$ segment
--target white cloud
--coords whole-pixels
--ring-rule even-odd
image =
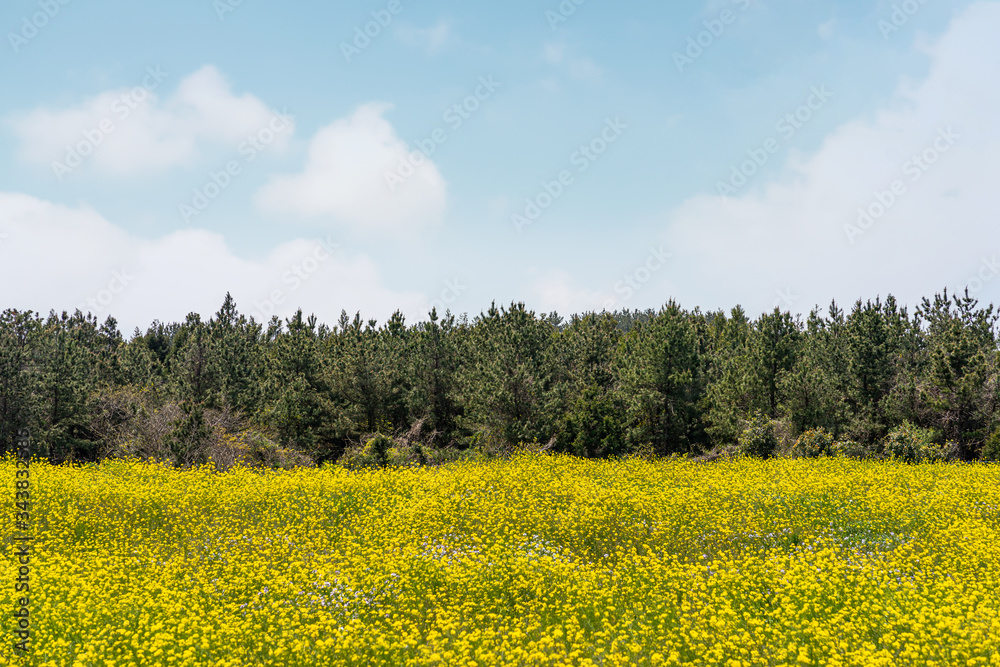
[[[160,91],[170,83],[171,74],[152,66],[137,80],[135,88],[103,92],[75,106],[56,109],[40,108],[10,116],[6,120],[20,141],[19,155],[26,162],[53,167],[59,177],[75,170],[72,152],[81,155],[80,166],[121,176],[187,164],[198,158],[206,145],[223,145],[230,151],[243,141],[267,127],[275,113],[251,94],[235,95],[222,75],[214,66],[206,65],[180,81],[174,93],[161,101]],[[275,137],[275,147],[286,146],[294,130],[287,130]],[[54,168],[53,162],[68,166],[69,172]]]
[[[829,41],[835,33],[837,21],[836,19],[831,19],[819,25],[817,31],[818,35],[825,41]]]
[[[217,311],[227,290],[232,293],[241,311],[262,321],[274,314],[288,318],[298,306],[332,326],[343,308],[352,313],[360,310],[364,316],[384,319],[398,308],[412,318],[428,311],[427,297],[412,291],[396,292],[383,286],[377,265],[369,258],[332,248],[336,240],[296,240],[280,245],[262,260],[247,260],[234,255],[221,235],[203,230],[182,230],[151,241],[132,236],[89,209],[60,206],[22,194],[0,192],[0,259],[0,284],[4,285],[4,306],[47,313],[51,309],[92,311],[102,322],[109,314],[116,317],[124,334],[149,325],[153,320],[182,321],[188,312],[200,312],[205,319]]]
[[[396,31],[397,36],[404,44],[424,49],[427,53],[432,54],[439,52],[448,41],[451,35],[451,27],[449,21],[441,19],[434,26],[427,28],[418,28],[409,24],[399,26]]]
[[[634,264],[623,264],[614,269],[611,262],[606,261],[599,267],[590,267],[591,277],[600,276],[606,281],[595,290],[582,287],[571,273],[560,269],[531,269],[526,273],[531,280],[528,292],[532,293],[532,304],[540,304],[539,308],[543,311],[555,310],[564,315],[575,313],[644,309],[653,305],[660,306],[675,294],[675,286],[670,281],[669,275],[674,264],[675,254],[663,245],[649,245],[643,252],[633,258]]]
[[[256,203],[264,209],[275,212],[290,212],[309,217],[321,217],[365,231],[413,231],[441,221],[446,207],[446,183],[435,165],[428,157],[414,169],[412,164],[417,156],[396,133],[394,128],[382,115],[391,108],[388,104],[372,103],[361,106],[348,118],[340,119],[319,130],[310,143],[306,165],[300,174],[275,177],[256,194]]]
[[[727,201],[711,196],[693,197],[668,216],[668,230],[662,238],[676,254],[667,278],[674,281],[684,302],[726,307],[741,303],[752,312],[771,309],[778,300],[783,308],[805,313],[817,304],[825,307],[833,297],[846,300],[892,293],[909,304],[946,286],[962,288],[986,259],[1000,253],[1000,199],[996,195],[996,157],[1000,152],[1000,68],[1000,43],[994,38],[1000,28],[1000,2],[982,2],[972,5],[955,19],[946,34],[928,49],[932,67],[922,83],[901,85],[891,105],[868,119],[852,121],[836,129],[813,155],[791,154],[780,178],[752,192],[751,185]],[[897,179],[906,188],[884,214],[860,234],[849,233],[858,222],[858,209],[872,207]],[[912,157],[947,143],[937,138],[950,127],[960,137],[914,180]],[[1000,297],[1000,278],[984,284],[977,296],[986,300]]]
[[[550,64],[560,64],[565,58],[566,48],[566,44],[562,43],[547,43],[544,47],[544,56],[546,61]]]
[[[584,81],[593,81],[601,79],[604,70],[587,57],[574,57],[568,53],[568,46],[564,43],[547,43],[544,48],[544,59],[548,64],[562,68],[574,79]]]
[[[567,271],[556,269],[532,269],[527,272],[531,282],[530,291],[531,299],[528,305],[537,312],[557,312],[565,317],[575,313],[581,313],[587,311],[601,311],[614,299],[611,289],[596,292],[579,287],[571,274]]]

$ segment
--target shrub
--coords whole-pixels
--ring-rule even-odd
[[[887,457],[912,462],[943,460],[947,459],[949,451],[952,447],[952,443],[941,444],[938,432],[932,429],[923,429],[907,421],[889,432],[883,443],[883,454]]]
[[[833,436],[823,428],[808,430],[801,434],[794,444],[792,450],[792,455],[796,457],[814,458],[821,456],[826,456],[832,453],[834,441]]]
[[[557,444],[560,451],[573,453],[579,456],[589,458],[605,458],[619,456],[625,453],[625,427],[623,420],[624,408],[614,397],[603,392],[594,385],[584,389],[577,401],[559,421],[557,429]]]
[[[987,438],[981,451],[980,458],[985,461],[1000,461],[1000,429],[997,429]]]
[[[390,464],[390,451],[394,458],[397,453],[396,442],[388,436],[383,434],[376,434],[362,446],[351,448],[342,456],[340,463],[349,469],[384,468]]]
[[[207,425],[205,418],[205,412],[202,406],[188,401],[183,401],[180,405],[181,415],[172,422],[172,430],[165,439],[165,444],[169,451],[174,462],[180,465],[204,464],[208,457],[208,450],[214,438],[213,429]]]
[[[763,458],[768,458],[773,455],[778,445],[778,440],[775,430],[775,422],[756,412],[746,423],[738,439],[738,450],[740,454]]]
[[[872,453],[866,446],[861,443],[851,440],[839,440],[833,442],[831,446],[831,454],[835,456],[842,457],[856,458],[860,459],[869,457]]]
[[[336,464],[350,470],[428,466],[441,465],[455,461],[478,460],[484,458],[480,451],[472,449],[461,450],[451,447],[433,448],[419,442],[409,442],[405,436],[394,438],[380,434],[374,436],[364,444],[349,448],[338,460]]]
[[[231,447],[213,450],[212,459],[220,469],[227,469],[233,465],[240,464],[270,468],[291,469],[302,467],[311,467],[315,464],[310,457],[293,449],[282,447],[272,439],[253,431],[247,431],[238,435],[229,435],[228,440]],[[235,457],[228,455],[227,448],[236,453]]]

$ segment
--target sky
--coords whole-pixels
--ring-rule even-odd
[[[196,313],[210,318],[229,291],[242,312],[262,322],[302,310],[332,325],[343,310],[382,321],[399,309],[411,323],[426,319],[430,307],[475,316],[491,306],[521,301],[537,313],[658,308],[670,300],[705,311],[741,306],[753,317],[776,307],[794,314],[891,295],[912,308],[936,292],[966,291],[984,303],[1000,301],[1000,198],[996,197],[1000,144],[1000,2],[949,0],[846,1],[724,0],[657,2],[591,0],[479,3],[368,0],[347,3],[208,0],[138,3],[121,0],[6,0],[0,11],[0,309],[82,311],[116,319],[124,332]]]

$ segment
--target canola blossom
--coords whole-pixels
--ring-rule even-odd
[[[842,459],[695,461],[590,461],[561,456],[526,455],[507,460],[361,472],[332,467],[289,471],[178,469],[138,461],[110,461],[81,468],[32,463],[31,650],[26,657],[13,654],[13,617],[4,612],[0,664],[63,667],[369,665],[724,665],[879,665],[1000,666],[1000,467],[994,465],[910,464]],[[5,525],[0,604],[7,611],[15,606],[14,525]],[[14,513],[14,461],[0,461],[9,512]]]

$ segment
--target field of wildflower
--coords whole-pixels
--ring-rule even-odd
[[[1000,466],[947,464],[912,465],[847,459],[694,461],[589,461],[560,456],[524,455],[511,460],[363,472],[331,468],[288,471],[177,469],[132,460],[80,467],[32,464],[31,654],[14,656],[14,618],[5,611],[0,664],[112,667],[131,665],[691,665],[1000,665]],[[5,524],[0,604],[7,611],[15,606],[14,521]],[[14,517],[14,460],[0,461],[9,512]]]

